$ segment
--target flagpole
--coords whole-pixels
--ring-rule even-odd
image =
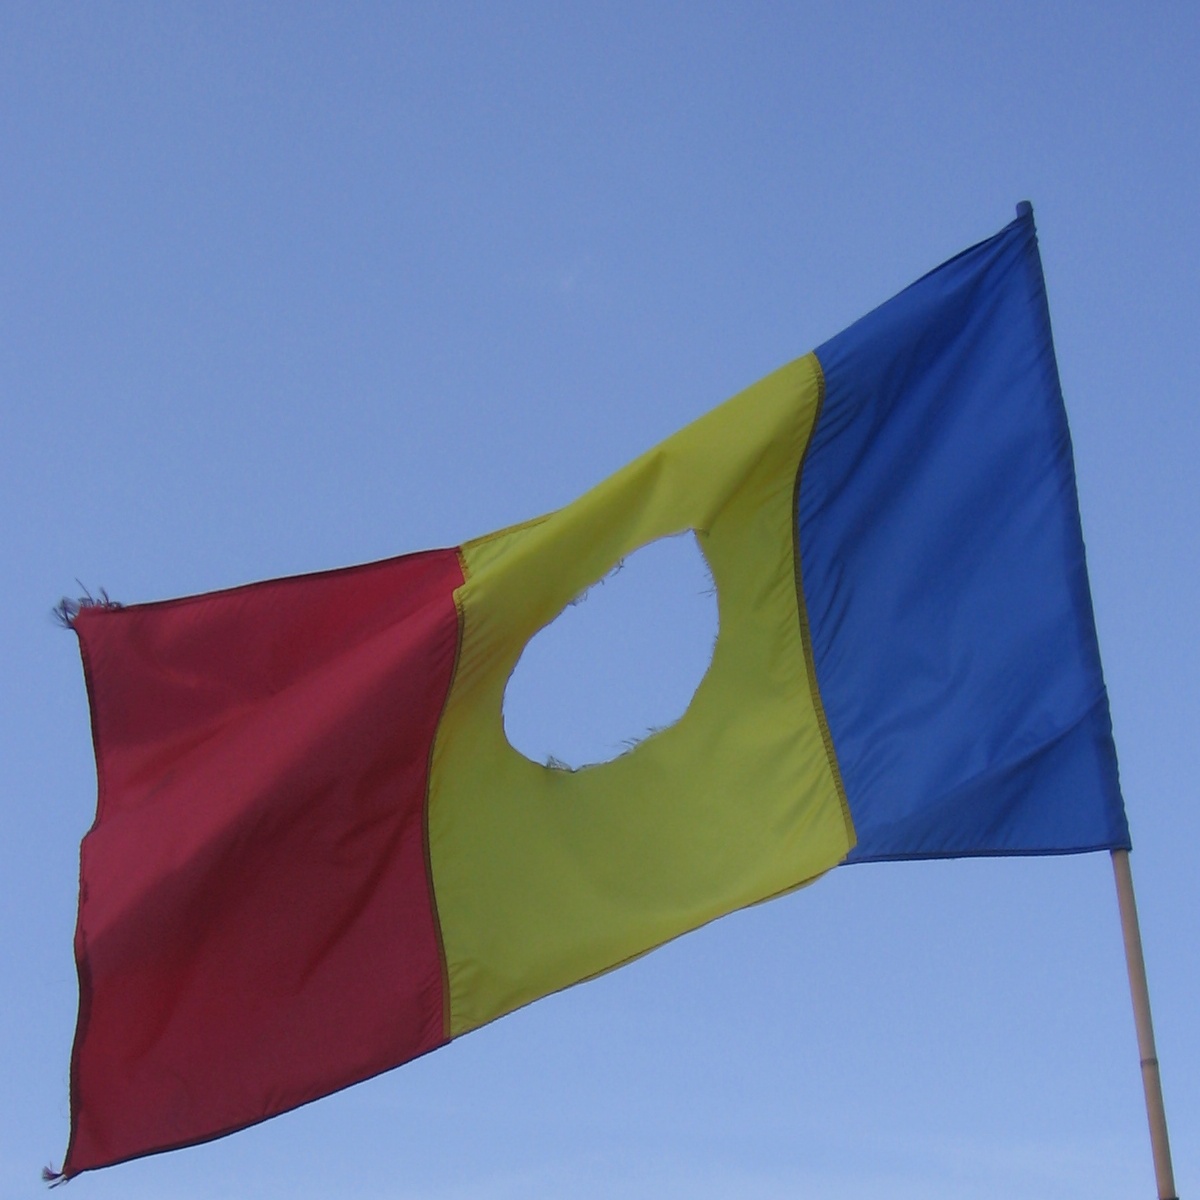
[[[1175,1189],[1159,1070],[1152,1025],[1147,981],[1128,851],[1114,849],[1111,853],[1113,865],[1131,993],[1159,1200],[1177,1200]]]

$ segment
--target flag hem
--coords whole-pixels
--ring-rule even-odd
[[[804,587],[800,539],[799,500],[804,467],[822,415],[826,393],[824,368],[814,351],[809,355],[815,368],[817,395],[814,413],[796,471],[793,488],[792,509],[793,561],[797,609],[806,676],[819,729],[842,814],[849,844],[847,853],[852,852],[857,843],[857,835],[818,681]]]

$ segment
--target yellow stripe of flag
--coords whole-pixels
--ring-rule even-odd
[[[451,1036],[463,1033],[546,994],[605,971],[723,914],[800,885],[837,864],[853,846],[854,834],[822,729],[820,706],[807,664],[795,563],[794,503],[797,475],[821,399],[821,367],[811,354],[784,367],[683,430],[561,511],[464,546],[465,582],[456,595],[463,624],[459,660],[433,753],[428,820],[433,885],[447,966]],[[712,662],[684,717],[612,762],[568,772],[529,761],[507,743],[501,718],[505,685],[527,641],[573,599],[640,546],[687,529],[694,529],[717,584],[719,631]]]

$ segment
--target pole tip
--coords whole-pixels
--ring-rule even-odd
[[[1016,214],[1019,219],[1032,217],[1033,210],[1031,202],[1027,200],[1022,200],[1016,204]]]

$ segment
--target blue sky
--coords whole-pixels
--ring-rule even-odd
[[[1200,194],[1200,15],[1193,4],[878,3],[709,5],[36,4],[10,0],[0,13],[0,549],[7,572],[0,639],[0,929],[0,1195],[32,1198],[66,1145],[78,843],[94,815],[95,782],[84,690],[74,641],[48,615],[77,579],[130,603],[448,545],[558,506],[766,371],[812,348],[931,267],[1009,222],[1018,199],[1034,202],[1074,446],[1094,599],[1135,851],[1133,855],[1180,1195],[1200,1187],[1200,974],[1198,627]],[[335,1197],[501,1200],[510,1197],[996,1197],[1026,1194],[1098,1200],[1150,1193],[1152,1178],[1110,866],[1098,855],[1070,859],[859,866],[714,925],[605,978],[544,1001],[398,1071],[221,1142],[80,1177],[71,1192],[98,1198]],[[705,597],[670,553],[591,594],[513,713],[531,739],[593,755],[683,703],[708,650]],[[651,648],[563,704],[555,655],[605,663],[604,640],[637,625]]]

